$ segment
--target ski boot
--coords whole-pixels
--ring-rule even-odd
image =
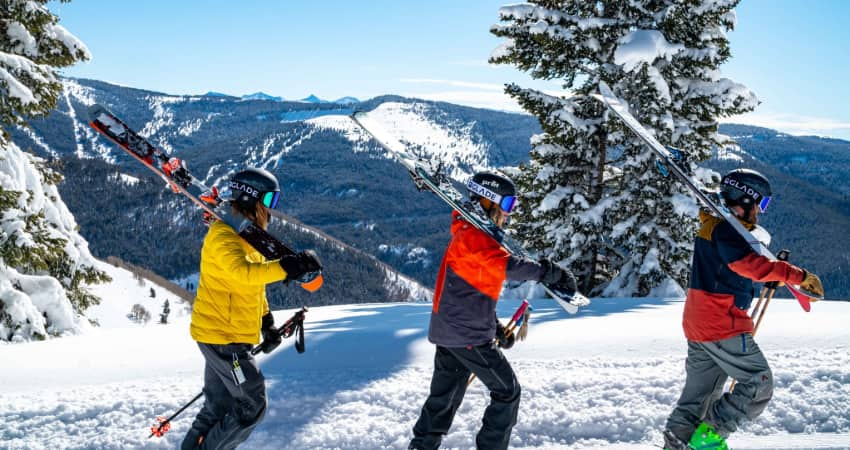
[[[701,422],[697,429],[694,432],[689,443],[690,448],[697,450],[730,450],[724,438],[709,424],[705,422]]]
[[[670,429],[663,430],[664,443],[663,450],[690,450],[691,448],[688,443],[682,440]]]

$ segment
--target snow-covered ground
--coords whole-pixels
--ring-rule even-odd
[[[77,449],[176,448],[200,404],[186,411],[163,438],[146,439],[156,415],[169,415],[201,390],[203,361],[188,333],[188,317],[178,301],[172,300],[172,324],[137,325],[125,319],[131,305],[143,299],[154,313],[166,294],[161,290],[155,299],[125,271],[109,270],[117,282],[99,289],[105,303],[93,312],[103,326],[83,334],[40,342],[0,345],[0,358],[5,366],[0,375],[0,448],[27,449],[73,448]],[[677,397],[684,378],[685,343],[680,330],[682,299],[599,299],[575,316],[568,316],[551,301],[535,299],[529,338],[506,352],[524,387],[520,415],[512,436],[511,448],[560,449],[647,449],[660,442],[660,430]],[[266,418],[243,447],[252,449],[405,449],[430,381],[433,347],[426,340],[430,304],[407,303],[320,307],[307,312],[306,354],[297,355],[288,339],[279,351],[260,359],[268,381],[270,408]],[[850,302],[820,302],[807,315],[791,300],[773,300],[757,339],[772,365],[777,383],[774,400],[761,417],[730,439],[732,448],[850,448],[850,329],[846,325]],[[470,387],[443,448],[470,448],[489,397],[479,382]],[[511,315],[519,301],[502,301],[498,312],[503,319]],[[282,323],[293,311],[277,311],[277,322]]]

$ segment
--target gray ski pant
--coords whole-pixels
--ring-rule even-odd
[[[476,437],[476,449],[497,450],[507,449],[512,429],[517,420],[521,391],[519,383],[509,363],[500,350],[493,344],[488,343],[477,347],[436,347],[433,376],[431,382],[429,395],[421,411],[420,416],[413,429],[414,436],[408,449],[423,450],[433,450],[439,447],[443,436],[448,432],[455,414],[463,399],[470,374],[474,373],[477,377],[490,391],[491,401],[485,411],[481,428]]]
[[[740,335],[714,342],[688,342],[688,353],[686,363],[686,382],[677,404],[667,421],[667,428],[685,442],[689,441],[693,432],[702,420],[709,423],[723,436],[728,436],[745,420],[752,420],[761,414],[773,395],[773,380],[772,373],[764,356],[749,332]],[[735,379],[737,383],[732,393],[722,393],[728,377]]]
[[[266,407],[266,398],[264,377],[250,352],[251,344],[232,344],[222,345],[197,343],[205,359],[204,388],[204,403],[182,443],[181,449],[206,449],[226,450],[233,449],[246,440],[265,415]],[[232,370],[235,357],[244,375],[244,381],[237,384]],[[204,439],[200,445],[196,444],[201,435]]]

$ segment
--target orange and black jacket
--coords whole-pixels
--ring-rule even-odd
[[[458,212],[454,210],[451,228],[452,238],[444,255],[436,285],[429,331],[429,342],[446,347],[476,346],[492,341],[495,336],[496,324],[495,308],[505,280],[539,280],[543,274],[543,266],[531,260],[512,256],[490,236],[462,219]]]
[[[702,211],[699,216],[702,223],[695,242],[690,284],[684,309],[683,326],[688,341],[702,342],[717,341],[753,331],[753,322],[748,313],[754,294],[753,282],[781,281],[799,284],[803,277],[803,271],[787,262],[772,260],[757,254],[730,223]],[[752,229],[753,225],[742,221],[745,227]]]

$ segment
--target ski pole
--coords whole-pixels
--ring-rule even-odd
[[[768,307],[778,287],[780,287],[783,283],[776,281],[766,282],[760,293],[760,296],[753,311],[752,317],[755,319],[754,329],[752,334],[754,337],[758,330]],[[787,261],[790,254],[790,250],[782,249],[777,254],[777,259],[783,261]],[[732,379],[728,391],[732,392],[738,380]]]
[[[519,326],[522,321],[527,310],[530,309],[530,305],[527,300],[523,300],[522,304],[518,308],[508,323],[505,327],[506,335],[513,334],[514,330]],[[476,378],[476,376],[473,372],[470,376],[467,382],[467,387],[473,383]]]
[[[305,313],[309,310],[304,306],[298,311],[276,330],[282,338],[288,338],[297,333],[295,346],[297,353],[302,353],[305,351],[304,342],[304,331],[303,324]],[[204,395],[202,391],[168,418],[160,416],[157,417],[158,424],[151,427],[151,433],[148,438],[155,436],[161,437],[170,430],[170,423],[174,419],[195,402]],[[256,355],[262,351],[262,343],[253,347],[250,351],[251,355]]]
[[[170,422],[201,397],[203,396],[203,392],[201,392],[194,397],[194,398],[184,405],[168,418],[160,416],[156,417],[160,425],[155,425],[151,427],[151,433],[148,438],[155,436],[160,437],[170,430]]]

